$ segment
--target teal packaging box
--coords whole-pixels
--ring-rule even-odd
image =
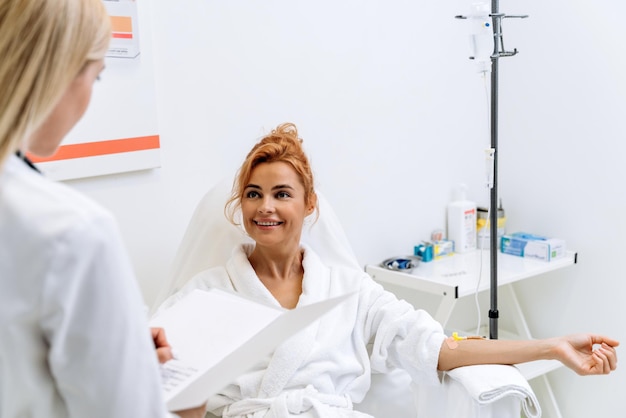
[[[508,254],[529,258],[532,258],[545,261],[549,261],[556,259],[565,255],[565,244],[564,240],[556,238],[552,238],[521,232],[517,232],[509,235],[504,235],[501,240],[501,252]]]

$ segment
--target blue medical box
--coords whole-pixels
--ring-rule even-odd
[[[501,252],[512,255],[548,261],[561,257],[565,255],[565,244],[564,240],[556,238],[552,238],[521,232],[504,235],[501,240]]]

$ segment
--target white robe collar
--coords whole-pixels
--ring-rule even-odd
[[[236,291],[255,299],[276,306],[281,306],[278,302],[260,280],[256,274],[248,259],[254,248],[254,244],[242,244],[233,250],[232,258],[227,262],[226,268],[231,278]],[[330,270],[324,266],[319,257],[307,245],[301,245],[304,251],[303,262],[304,276],[302,286],[302,293],[299,299],[297,306],[303,306],[326,299],[330,296],[328,281],[319,278],[330,274]]]

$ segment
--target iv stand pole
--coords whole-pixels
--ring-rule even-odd
[[[494,48],[491,58],[491,86],[490,121],[491,147],[494,151],[493,160],[493,184],[490,190],[490,207],[489,211],[490,237],[490,297],[489,324],[489,339],[498,339],[498,320],[499,316],[498,305],[498,273],[497,264],[499,248],[497,237],[498,207],[497,191],[498,185],[498,88],[499,58],[517,55],[517,49],[506,51],[504,47],[502,31],[502,18],[526,18],[528,15],[506,15],[499,12],[499,0],[491,0],[491,13]],[[456,16],[457,18],[466,19],[466,16]]]
[[[497,267],[498,255],[497,229],[498,215],[497,191],[498,189],[498,81],[499,59],[499,45],[498,38],[501,33],[501,19],[495,16],[499,13],[499,0],[492,0],[491,12],[492,18],[492,25],[494,36],[494,51],[491,57],[491,82],[490,125],[491,147],[494,151],[493,162],[493,184],[490,190],[490,303],[490,307],[488,315],[489,319],[489,339],[498,339],[498,320],[499,316],[498,305],[498,271]]]
[[[526,18],[528,15],[506,15],[499,12],[499,0],[491,0],[491,12],[494,41],[494,49],[491,59],[492,66],[491,77],[491,147],[494,151],[493,168],[493,186],[490,191],[490,271],[491,275],[490,288],[489,333],[489,339],[498,339],[498,320],[499,316],[498,305],[498,272],[497,265],[499,248],[498,237],[498,198],[497,194],[498,188],[498,92],[499,58],[517,55],[517,49],[506,51],[504,47],[502,29],[502,18]]]

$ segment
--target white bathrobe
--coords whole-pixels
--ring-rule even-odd
[[[281,345],[267,361],[240,378],[208,401],[208,409],[215,414],[230,418],[291,417],[367,417],[368,415],[352,410],[352,403],[361,401],[369,388],[371,371],[386,372],[396,368],[402,368],[409,372],[415,382],[438,384],[437,366],[439,351],[445,337],[442,328],[427,312],[418,310],[386,291],[365,273],[356,269],[326,267],[312,250],[304,246],[303,266],[304,270],[303,290],[297,305],[301,306],[351,292],[358,292],[355,296]],[[226,267],[212,268],[197,275],[180,291],[166,300],[160,309],[170,306],[193,289],[219,288],[233,290],[262,302],[279,306],[278,302],[259,280],[248,260],[253,245],[245,244],[235,249]]]

